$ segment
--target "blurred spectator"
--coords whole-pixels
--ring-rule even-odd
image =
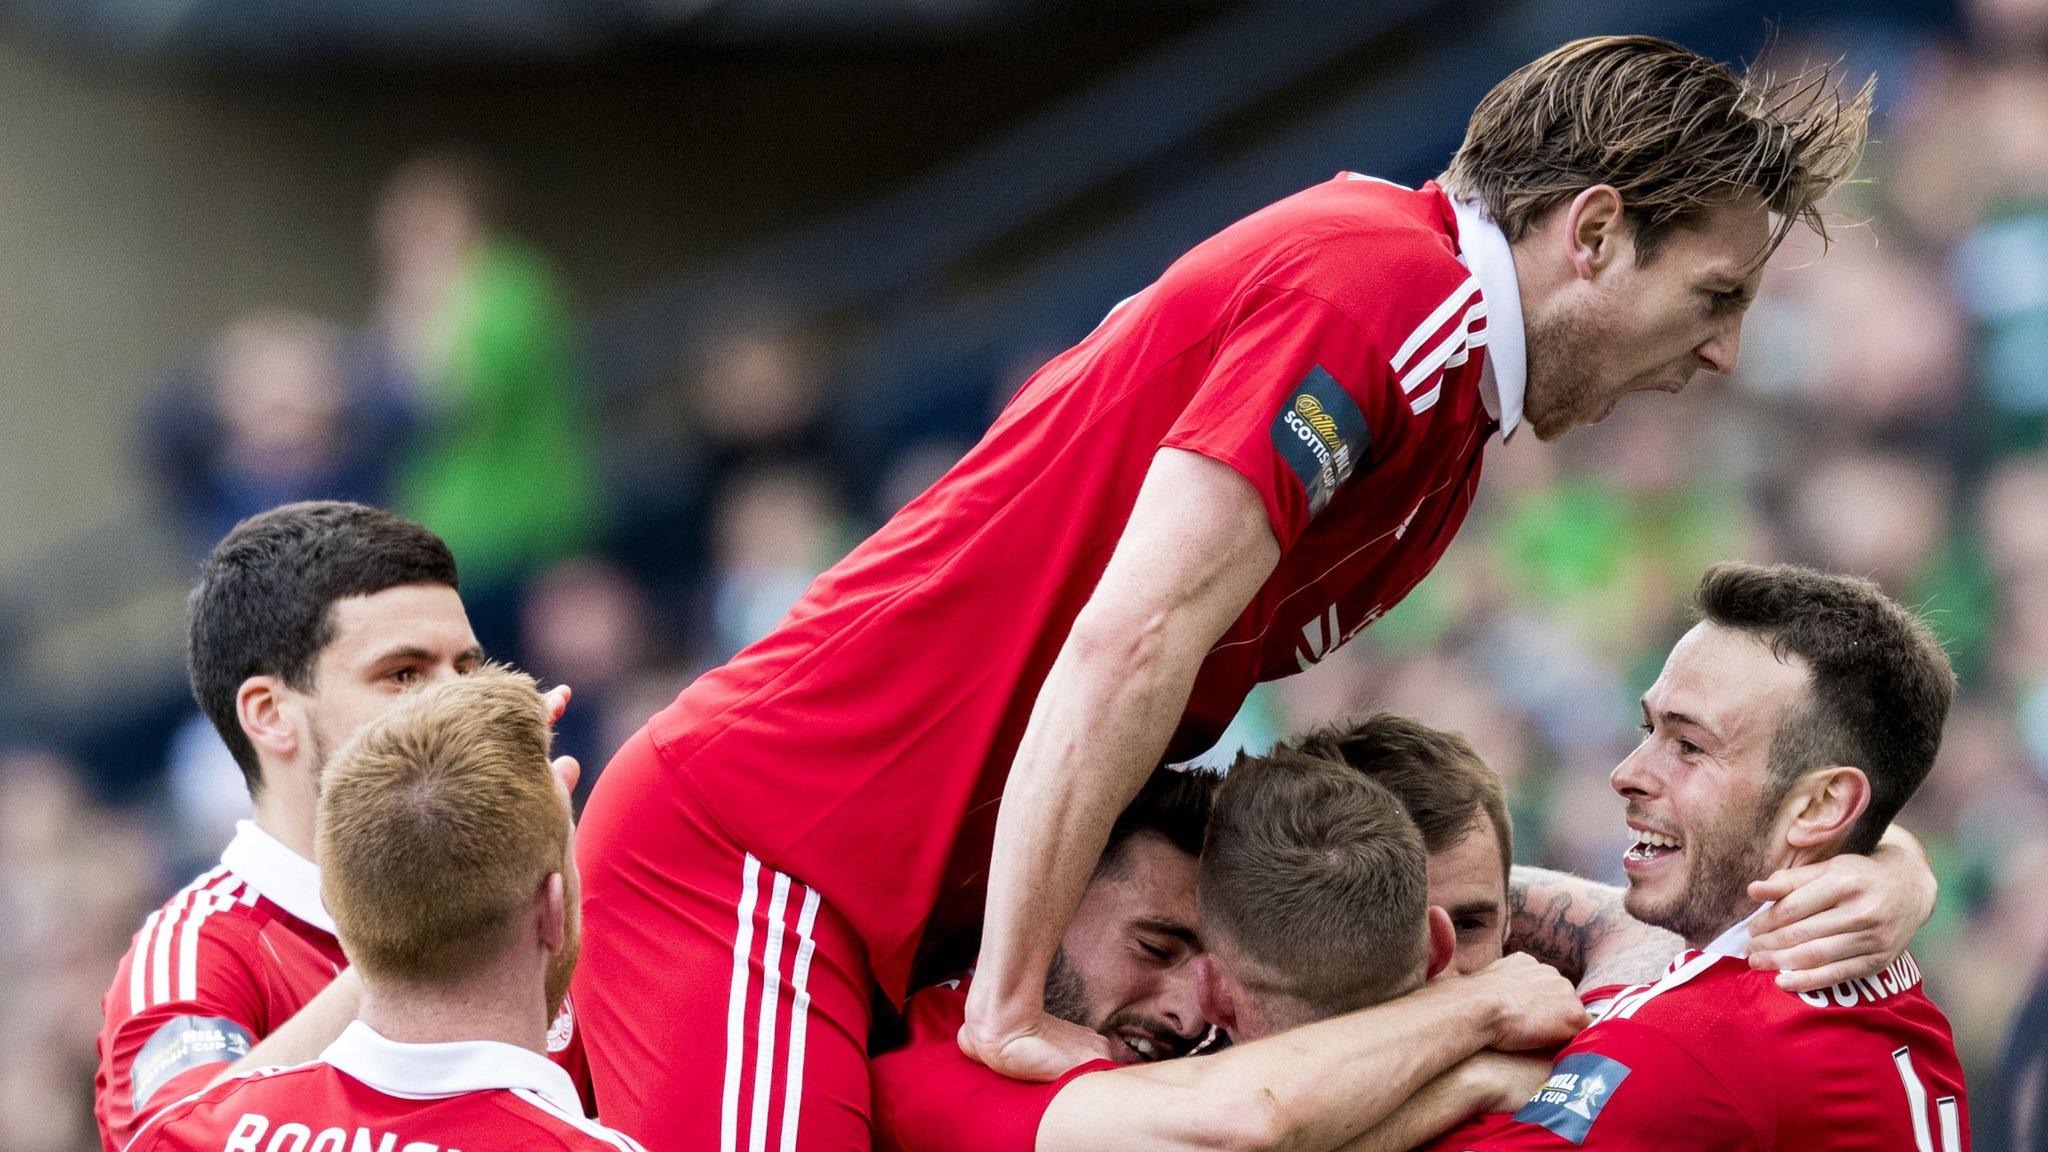
[[[749,470],[726,488],[716,514],[716,569],[712,583],[712,610],[718,659],[723,660],[767,633],[793,607],[813,580],[849,550],[856,538],[829,485],[815,472],[790,465]]]
[[[82,1152],[98,1148],[91,1095],[100,993],[154,895],[162,865],[151,835],[130,819],[93,807],[80,783],[77,767],[55,753],[31,750],[0,754],[0,992],[10,1009],[0,1020],[0,1107],[7,1108],[8,1123],[0,1126],[0,1152]]]
[[[846,493],[850,476],[827,418],[825,370],[817,340],[768,305],[755,303],[712,323],[684,363],[640,398],[615,434],[613,471],[620,489],[611,547],[664,610],[687,617],[704,598],[713,570],[719,508],[740,478],[758,469],[788,467],[810,470],[833,492]]]
[[[1983,1134],[1976,1146],[1988,1152],[2008,1149],[2012,1152],[2048,1152],[2048,966],[2044,966],[2027,1000],[2016,1015],[1999,1071],[1998,1082],[1987,1095],[1992,1105],[1987,1111]]]
[[[278,504],[311,497],[378,503],[384,498],[385,453],[400,424],[400,413],[376,395],[349,389],[343,371],[340,334],[329,324],[302,314],[279,310],[253,314],[231,325],[212,346],[195,375],[171,380],[145,410],[142,434],[145,451],[163,481],[192,553],[200,556],[241,519]]]
[[[620,566],[607,560],[585,558],[561,562],[537,577],[523,601],[520,645],[528,668],[547,682],[570,685],[574,701],[555,726],[554,754],[576,756],[583,769],[575,798],[578,810],[611,753],[620,745],[610,738],[624,724],[638,725],[653,709],[627,717],[617,714],[621,703],[629,701],[650,656],[660,645],[656,623],[641,590]],[[671,695],[683,686],[678,681],[671,686]]]
[[[383,284],[377,320],[384,390],[409,402],[416,417],[415,434],[395,474],[396,507],[441,534],[457,557],[473,627],[488,651],[516,653],[519,583],[552,560],[574,554],[598,535],[599,491],[594,447],[585,422],[585,398],[567,303],[545,256],[503,233],[495,216],[496,185],[481,163],[451,154],[415,160],[394,174],[378,203],[375,224]]]

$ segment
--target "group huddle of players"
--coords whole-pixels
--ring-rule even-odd
[[[240,524],[210,556],[191,604],[192,689],[244,770],[256,808],[220,861],[145,921],[106,998],[95,1105],[108,1151],[429,1152],[437,1148],[1078,1149],[1968,1148],[1963,1086],[1949,1031],[1904,946],[1934,906],[1925,856],[1891,821],[1932,768],[1955,679],[1926,626],[1869,582],[1789,566],[1717,565],[1699,584],[1698,618],[1641,702],[1645,739],[1613,772],[1627,891],[1517,867],[1499,783],[1463,739],[1400,716],[1371,715],[1298,736],[1219,775],[1166,768],[1211,746],[1255,683],[1304,670],[1393,606],[1435,566],[1472,504],[1486,444],[1528,425],[1539,440],[1603,418],[1623,396],[1734,368],[1744,311],[1774,247],[1856,163],[1869,102],[1805,80],[1775,87],[1661,40],[1610,36],[1572,42],[1514,72],[1481,102],[1451,167],[1418,190],[1343,172],[1205,240],[1030,380],[966,459],[818,580],[770,635],[688,686],[611,758],[573,831],[567,798],[577,766],[548,760],[546,727],[569,700],[482,662],[443,543],[420,525],[355,504],[292,504]]]

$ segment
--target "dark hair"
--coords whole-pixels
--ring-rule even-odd
[[[1285,977],[1286,993],[1331,1016],[1380,1002],[1417,985],[1426,975],[1427,856],[1415,825],[1389,790],[1342,764],[1282,748],[1262,757],[1243,756],[1231,767],[1216,798],[1200,869],[1198,900],[1205,937]]]
[[[458,588],[455,562],[445,543],[424,527],[384,510],[346,502],[318,501],[283,505],[240,522],[207,556],[189,602],[188,674],[194,696],[241,767],[252,796],[261,789],[261,772],[254,748],[238,722],[236,698],[243,682],[253,676],[274,674],[296,689],[310,690],[318,654],[332,638],[331,605],[338,600],[419,582]]]
[[[1285,748],[1351,766],[1391,791],[1417,825],[1426,850],[1433,855],[1455,847],[1473,828],[1482,812],[1489,819],[1499,846],[1504,879],[1512,865],[1512,828],[1500,780],[1460,734],[1437,729],[1410,718],[1387,713],[1376,713],[1329,724],[1282,743]]]
[[[1716,626],[1750,633],[1767,642],[1780,659],[1796,655],[1812,670],[1805,701],[1788,711],[1775,733],[1770,754],[1772,781],[1781,793],[1806,770],[1834,764],[1858,767],[1870,780],[1871,800],[1841,850],[1866,854],[1932,769],[1956,683],[1948,658],[1924,622],[1890,599],[1871,581],[1794,566],[1723,563],[1706,572],[1694,598],[1703,619]]]
[[[1743,74],[1669,40],[1637,35],[1577,39],[1517,69],[1483,98],[1471,117],[1466,138],[1440,181],[1451,194],[1480,201],[1512,242],[1526,235],[1542,216],[1589,187],[1606,184],[1619,191],[1627,218],[1635,225],[1636,261],[1647,265],[1671,230],[1722,204],[1753,196],[1779,217],[1770,248],[1801,220],[1827,240],[1819,202],[1854,170],[1864,144],[1874,79],[1845,101],[1833,71],[1822,67],[1782,81],[1756,69]]]
[[[1096,872],[1116,874],[1123,865],[1124,849],[1133,836],[1142,832],[1155,833],[1192,858],[1200,855],[1215,795],[1223,777],[1212,769],[1195,768],[1177,769],[1162,766],[1157,768],[1114,822]]]

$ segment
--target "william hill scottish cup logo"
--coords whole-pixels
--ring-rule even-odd
[[[1313,367],[1273,424],[1272,435],[1275,446],[1303,484],[1312,516],[1326,506],[1338,487],[1352,475],[1369,446],[1369,437],[1362,414],[1353,400],[1322,367]]]
[[[1547,1082],[1513,1117],[1518,1121],[1543,1127],[1575,1145],[1583,1144],[1596,1119],[1631,1071],[1627,1065],[1594,1053],[1579,1053],[1564,1058],[1555,1065]]]

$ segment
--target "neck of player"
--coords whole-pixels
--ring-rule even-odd
[[[550,1013],[546,1010],[543,982],[528,963],[500,962],[472,972],[457,982],[427,986],[364,976],[359,1019],[388,1040],[417,1044],[496,1040],[545,1055]]]

